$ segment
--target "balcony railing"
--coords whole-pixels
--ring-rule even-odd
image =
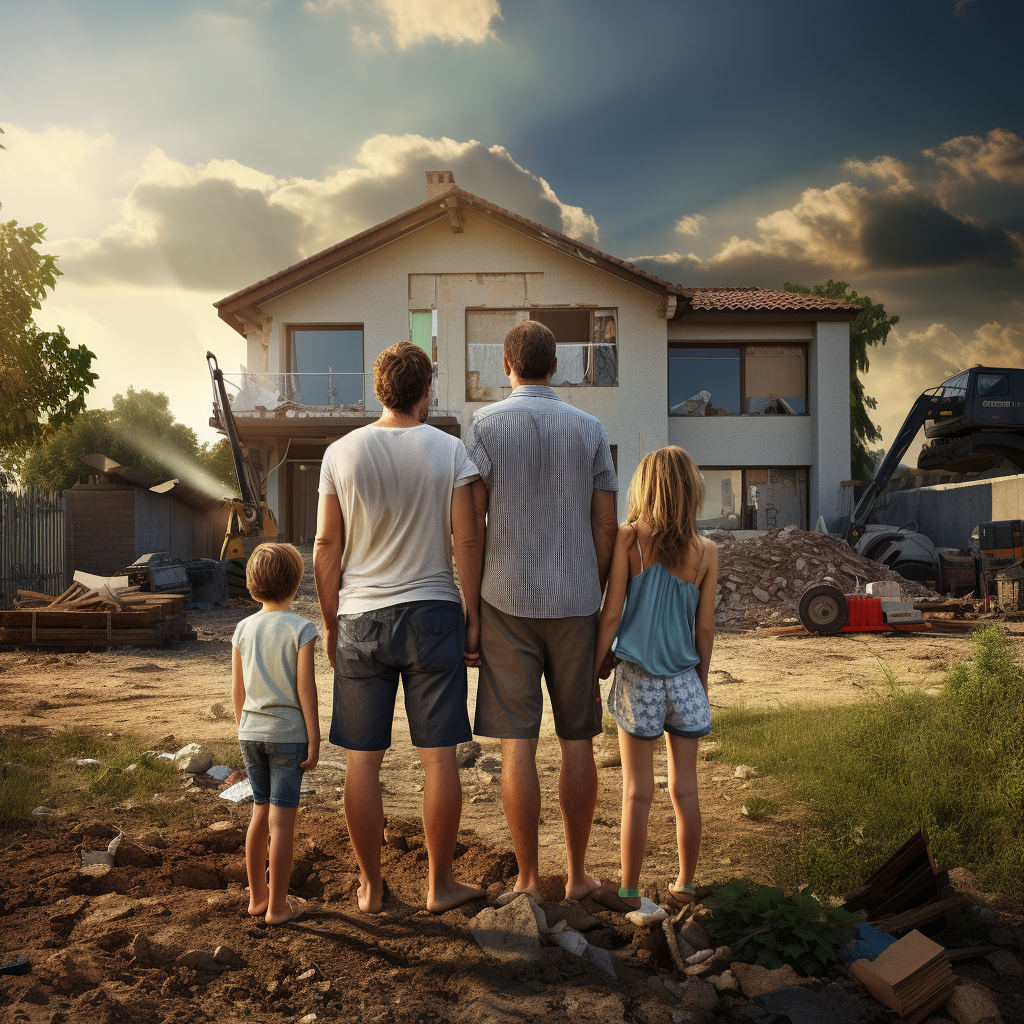
[[[377,416],[382,412],[382,405],[374,394],[372,373],[343,373],[329,371],[296,373],[250,372],[223,375],[233,414],[237,417],[263,418],[294,415],[300,412],[304,417],[354,417]],[[441,414],[437,400],[437,371],[435,366],[431,389],[431,415]]]

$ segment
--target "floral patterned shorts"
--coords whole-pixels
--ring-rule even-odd
[[[628,661],[620,661],[615,669],[615,677],[608,701],[608,707],[619,726],[634,737],[656,739],[666,731],[672,734],[690,738],[708,735],[711,730],[710,705],[696,671],[692,668],[671,677],[651,676],[636,664]]]

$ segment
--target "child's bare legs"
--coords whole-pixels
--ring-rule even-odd
[[[462,792],[455,746],[437,748],[419,747],[418,751],[425,773],[423,801],[423,818],[428,857],[428,886],[426,906],[432,913],[441,913],[484,895],[483,889],[457,882],[454,878],[452,869],[462,808]]]
[[[382,908],[383,886],[381,874],[380,855],[384,825],[384,818],[379,776],[381,766],[386,750],[370,751],[348,750],[344,792],[344,805],[349,834],[360,870],[360,884],[357,893],[358,908],[365,913],[379,913]]]
[[[691,885],[696,869],[700,849],[702,825],[697,786],[696,768],[698,739],[666,733],[668,750],[669,786],[676,817],[677,841],[680,869],[675,885],[677,889]]]
[[[291,919],[295,914],[288,901],[288,891],[293,861],[295,822],[298,808],[269,804],[270,849],[269,854],[269,898],[265,919],[268,924],[277,924]]]
[[[269,835],[269,803],[255,804],[246,837],[246,863],[250,897],[248,912],[250,916],[260,916],[267,912],[270,892],[266,879],[268,839]]]
[[[655,740],[635,738],[620,727],[618,731],[623,773],[623,790],[621,835],[622,889],[637,889],[647,844],[649,814],[654,792],[653,759]],[[639,898],[629,898],[625,900],[630,906],[639,907]]]

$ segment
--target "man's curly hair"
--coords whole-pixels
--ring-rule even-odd
[[[384,350],[376,359],[373,370],[375,395],[385,408],[398,412],[407,412],[420,401],[430,384],[432,376],[432,362],[424,350],[406,341],[401,341]]]

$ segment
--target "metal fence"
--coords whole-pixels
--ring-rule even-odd
[[[62,493],[31,489],[13,490],[0,490],[0,608],[13,608],[18,588],[57,595],[64,591],[70,582],[69,526],[67,518],[66,499]]]

